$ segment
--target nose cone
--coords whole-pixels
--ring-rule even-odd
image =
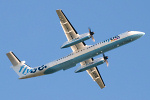
[[[132,40],[135,40],[143,36],[144,35],[146,34],[144,32],[136,31],[128,31],[128,36],[132,36]]]
[[[146,34],[143,32],[137,32],[137,35],[139,38],[143,36],[144,35]]]
[[[140,34],[142,36],[146,34],[143,32],[139,32],[139,36]]]
[[[129,31],[128,33],[131,35],[135,35],[139,37],[143,36],[144,35],[146,34],[144,32],[136,31]]]

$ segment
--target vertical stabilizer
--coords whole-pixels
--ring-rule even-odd
[[[17,58],[13,52],[10,52],[6,54],[9,59],[13,65],[14,66],[16,66],[22,62]]]

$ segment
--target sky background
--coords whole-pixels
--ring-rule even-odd
[[[150,60],[149,62],[150,54],[150,17],[150,0],[73,0],[10,0],[0,0],[0,99],[3,100],[92,100],[150,100]],[[107,68],[105,64],[98,66],[102,77],[106,85],[106,88],[102,89],[96,84],[86,72],[78,73],[73,73],[80,65],[78,64],[77,66],[65,71],[60,71],[53,74],[33,78],[29,79],[19,80],[17,74],[9,67],[12,65],[6,56],[6,52],[13,51],[21,61],[25,60],[28,65],[35,67],[60,58],[67,55],[73,51],[69,48],[65,49],[60,49],[60,46],[67,40],[61,27],[56,11],[58,9],[62,9],[78,33],[81,34],[88,32],[88,26],[94,31],[95,43],[90,39],[85,42],[87,45],[91,45],[107,39],[121,33],[128,31],[142,31],[146,33],[143,37],[131,43],[105,53],[105,55],[109,56],[109,67]],[[94,58],[100,58],[103,55],[100,55]]]

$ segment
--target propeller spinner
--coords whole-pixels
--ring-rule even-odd
[[[90,28],[88,28],[89,30],[89,34],[90,34],[93,41],[94,43],[95,41],[95,40],[93,36],[94,35],[94,31],[93,33]]]

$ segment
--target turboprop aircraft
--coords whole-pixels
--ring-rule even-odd
[[[47,64],[33,68],[25,64],[25,61],[21,61],[17,58],[13,52],[6,53],[13,66],[12,67],[15,72],[19,75],[19,79],[22,79],[34,77],[44,75],[51,74],[61,70],[66,70],[75,66],[76,66],[77,63],[80,63],[82,65],[76,69],[75,72],[76,73],[87,71],[90,76],[91,76],[93,80],[97,82],[101,89],[105,87],[105,85],[98,69],[97,66],[102,64],[106,62],[106,63],[108,67],[108,60],[107,62],[108,57],[104,53],[110,50],[114,49],[123,45],[131,42],[139,38],[145,34],[144,32],[136,31],[128,31],[126,32],[107,39],[94,45],[89,46],[84,43],[85,40],[92,38],[93,41],[95,41],[94,36],[93,38],[94,33],[89,28],[89,32],[81,35],[78,34],[65,15],[62,11],[63,10],[56,10],[57,13],[60,20],[60,23],[63,29],[68,41],[67,41],[60,47],[63,48],[71,47],[71,48],[73,52],[68,55],[57,60],[51,62]],[[95,59],[92,58],[101,54],[103,55],[103,57]]]

